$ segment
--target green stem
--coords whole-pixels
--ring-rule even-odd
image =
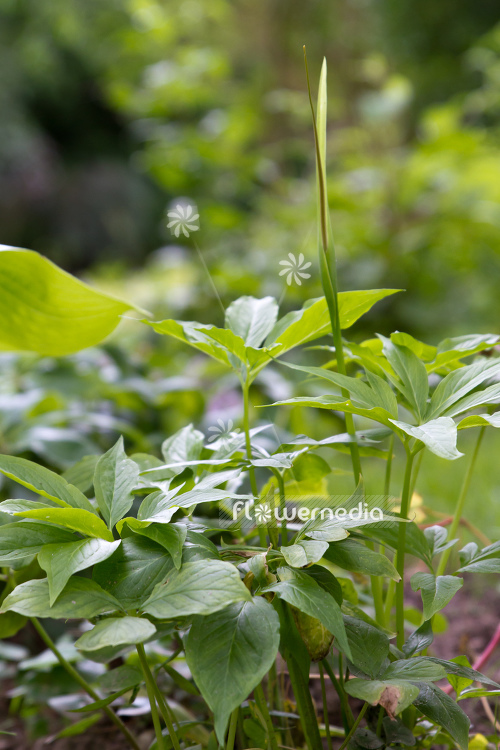
[[[305,680],[299,667],[293,656],[289,655],[286,660],[291,683],[304,735],[308,750],[323,750],[323,747],[319,731],[317,719],[311,697],[309,686]]]
[[[252,459],[252,454],[250,432],[249,409],[249,388],[248,375],[242,383],[243,405],[244,409],[243,420],[247,458],[250,462]],[[255,474],[255,470],[253,466],[249,466],[249,476],[252,494],[257,499],[259,495]],[[267,547],[267,542],[264,530],[258,525],[258,530],[260,545],[263,547]]]
[[[165,750],[165,745],[161,727],[155,695],[155,691],[153,686],[154,680],[151,674],[144,649],[143,644],[138,644],[136,647],[145,680],[147,692],[150,704],[152,717],[157,743],[157,750]]]
[[[328,660],[325,658],[322,663],[339,697],[341,708],[341,713],[345,731],[348,732],[354,721],[351,709],[348,702],[347,695],[343,687],[337,678]]]
[[[385,622],[388,623],[390,619],[391,615],[395,592],[396,590],[396,583],[392,578],[388,584],[386,595],[384,611]],[[394,561],[395,566],[397,566],[397,556],[396,554]]]
[[[67,672],[83,689],[94,701],[99,701],[100,697],[74,667],[66,660],[43,627],[35,617],[30,619],[36,631],[47,646],[54,654],[61,665]],[[102,710],[121,732],[125,736],[131,747],[135,750],[140,750],[139,744],[119,717],[114,712],[111,708],[105,706]]]
[[[176,732],[174,725],[175,717],[165,698],[162,694],[152,673],[151,672],[152,685],[159,708],[168,730],[175,750],[180,750],[180,747]],[[177,721],[177,732],[180,729]]]
[[[405,638],[404,627],[404,587],[405,555],[406,523],[402,522],[399,526],[397,553],[397,568],[400,579],[396,586],[396,618],[397,646],[400,650],[404,643]],[[414,455],[406,444],[406,451],[407,457],[403,485],[400,515],[401,519],[407,519],[411,501],[411,481]]]
[[[391,475],[392,471],[393,459],[394,446],[395,434],[391,432],[388,449],[388,456],[386,466],[384,481],[384,494],[389,497],[390,491]]]
[[[226,750],[234,750],[234,746],[235,740],[238,721],[239,707],[238,707],[232,712],[231,716],[228,733],[226,745]]]
[[[362,708],[348,735],[347,736],[339,749],[340,750],[345,750],[353,736],[359,725],[368,707],[368,703],[365,703]]]
[[[286,515],[286,501],[285,488],[283,476],[278,470],[276,474],[278,484],[280,500],[280,512],[283,519],[281,522],[281,546],[288,546],[287,520]]]
[[[463,480],[462,486],[458,497],[453,519],[450,526],[448,539],[451,540],[455,538],[457,533],[471,481],[477,458],[483,438],[485,430],[485,425],[480,430],[470,462]],[[443,552],[437,570],[437,575],[439,576],[444,574],[449,557],[451,553],[451,547]]]
[[[326,171],[324,167],[324,160],[326,156],[326,122],[324,132],[318,133],[314,108],[312,99],[306,53],[304,48],[304,54],[309,98],[312,116],[315,144],[317,171],[318,209],[320,244],[320,268],[322,285],[329,312],[335,349],[338,371],[342,374],[346,374],[338,301],[337,276],[335,250],[332,231],[328,213],[328,207],[326,177]],[[358,484],[361,474],[361,466],[358,446],[355,440],[354,420],[351,414],[345,413],[346,431],[353,437],[354,442],[350,443],[350,449],[355,485]],[[349,398],[349,392],[342,390],[342,396]]]
[[[266,725],[268,737],[268,745],[271,750],[278,750],[278,746],[271,718],[261,682],[259,684],[254,690],[254,697],[258,708],[264,719]]]
[[[330,731],[328,709],[325,680],[324,675],[324,668],[321,661],[319,663],[319,670],[321,686],[323,709],[323,716],[325,728],[327,743],[328,750],[332,750],[332,741]]]

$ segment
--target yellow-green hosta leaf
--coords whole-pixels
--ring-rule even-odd
[[[46,258],[33,251],[0,245],[0,349],[10,351],[31,351],[50,356],[64,356],[97,344],[109,335],[115,328],[124,312],[134,307],[125,302],[93,289],[61,269]]]

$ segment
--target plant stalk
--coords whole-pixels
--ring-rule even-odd
[[[85,679],[63,656],[48,634],[40,623],[38,619],[33,617],[31,621],[35,629],[48,648],[53,652],[61,665],[67,672],[83,689],[94,701],[99,701],[100,697],[93,689]],[[119,717],[115,713],[112,709],[107,706],[101,709],[122,733],[126,738],[130,745],[135,750],[141,750],[137,741]]]
[[[283,520],[281,522],[281,546],[287,546],[288,544],[287,520],[286,515],[286,501],[285,488],[283,476],[280,471],[277,471],[276,474],[278,485],[280,501],[280,512]]]
[[[339,750],[345,750],[353,736],[359,725],[368,707],[368,703],[365,703],[361,709],[349,733],[340,747]]]
[[[474,469],[485,431],[485,425],[480,430],[470,462],[463,480],[462,486],[458,497],[453,518],[449,532],[449,538],[450,540],[455,538],[462,516],[466,499],[470,485]],[[443,552],[438,565],[437,574],[439,576],[444,574],[446,567],[452,548],[449,548]]]
[[[231,716],[228,733],[226,745],[226,750],[234,750],[234,746],[235,740],[238,721],[239,707],[238,707],[232,712]]]
[[[150,671],[143,645],[138,643],[136,647],[145,680],[147,692],[150,704],[152,717],[157,743],[157,750],[165,750],[165,744],[158,712],[158,708],[156,702],[155,691],[153,686],[154,680]],[[173,735],[171,738],[173,743]]]
[[[321,686],[323,709],[323,718],[325,726],[326,737],[328,750],[332,750],[332,739],[330,733],[328,709],[326,690],[325,680],[324,675],[324,668],[322,662],[319,662],[319,670]]]
[[[250,433],[249,410],[249,386],[248,375],[242,383],[243,406],[244,408],[243,422],[244,428],[247,459],[250,461],[252,460],[252,454]],[[255,474],[255,470],[253,466],[249,466],[249,477],[252,494],[256,500],[259,496]],[[263,547],[267,547],[266,535],[263,529],[258,525],[258,532],[260,545]]]
[[[278,746],[273,724],[270,715],[261,682],[254,690],[254,695],[255,701],[259,710],[262,715],[265,722],[268,736],[268,746],[270,750],[278,750]]]
[[[305,681],[298,665],[292,655],[288,655],[287,662],[288,670],[298,712],[301,718],[301,723],[308,750],[323,750],[323,747],[319,731],[317,719],[311,697],[309,686]]]
[[[328,212],[326,177],[324,162],[326,155],[326,121],[322,124],[321,133],[318,132],[311,91],[306,52],[304,45],[304,54],[308,91],[313,123],[317,169],[317,174],[319,229],[321,247],[320,254],[320,267],[322,284],[329,312],[338,370],[342,374],[346,374],[338,301],[336,261],[332,230]],[[353,440],[350,444],[350,449],[355,485],[358,485],[361,474],[361,467],[359,451],[355,436],[354,420],[352,414],[345,413],[346,430]],[[326,73],[326,68],[324,63],[320,85],[320,97],[323,77]],[[342,389],[342,394],[345,398],[349,398],[349,393]]]
[[[327,673],[339,697],[342,719],[345,732],[348,732],[354,721],[345,690],[337,678],[328,660],[325,658],[322,662]]]
[[[396,585],[396,618],[397,646],[400,650],[404,643],[405,638],[404,627],[404,586],[405,556],[406,522],[399,523],[399,529],[397,551],[397,568],[400,580]],[[414,455],[411,451],[408,446],[405,446],[407,455],[403,486],[401,502],[400,518],[407,520],[411,502],[411,483]]]

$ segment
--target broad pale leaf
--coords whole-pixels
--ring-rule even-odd
[[[214,614],[195,619],[186,641],[186,658],[196,684],[215,716],[215,729],[219,741],[223,742],[230,713],[245,700],[270,669],[277,655],[279,643],[279,618],[272,606],[264,598],[256,597],[250,601],[236,603]]]
[[[94,566],[93,577],[103,588],[118,599],[127,610],[138,608],[148,598],[155,586],[165,580],[169,573],[174,568],[172,558],[165,548],[142,536],[134,536],[122,540],[122,543],[110,558]]]
[[[314,541],[301,541],[295,544],[285,547],[281,547],[281,551],[286,561],[291,567],[300,568],[312,563],[315,563],[322,558],[324,553],[328,547],[328,542],[322,541]]]
[[[20,584],[3,600],[1,612],[11,610],[29,617],[72,619],[88,619],[97,615],[122,609],[121,604],[112,596],[92,580],[76,576],[71,577],[61,595],[51,608],[50,604],[48,579],[33,580]]]
[[[133,645],[142,643],[150,638],[155,634],[156,630],[155,626],[147,619],[138,617],[127,616],[122,618],[108,618],[100,622],[91,630],[86,632],[76,641],[75,646],[87,652],[99,650],[111,646]]]
[[[390,422],[406,434],[420,441],[433,453],[438,456],[448,460],[455,460],[464,455],[457,448],[457,427],[454,421],[449,417],[439,417],[418,426],[414,426],[398,420],[390,419]]]
[[[431,683],[417,683],[420,690],[417,699],[414,701],[415,705],[426,717],[439,726],[443,727],[457,743],[462,750],[466,750],[469,746],[469,733],[470,721],[466,715],[452,698]]]
[[[246,346],[259,347],[275,325],[278,314],[278,304],[272,296],[259,299],[249,296],[244,296],[234,301],[226,310],[225,323],[226,327],[242,338]]]
[[[49,584],[50,596],[50,606],[52,606],[72,575],[77,572],[84,570],[110,557],[120,544],[120,540],[114,542],[106,541],[102,539],[92,538],[72,542],[64,544],[46,544],[38,554],[38,560],[42,569],[46,571]]]
[[[193,615],[206,615],[217,611],[233,603],[251,599],[251,594],[242,581],[237,569],[229,563],[216,560],[205,560],[197,562],[185,563],[180,570],[172,570],[165,582],[158,585],[143,606],[143,611],[160,619],[167,619]]]
[[[369,681],[358,678],[354,678],[346,683],[345,688],[347,693],[353,697],[363,700],[373,705],[380,705],[384,707],[390,715],[394,716],[400,713],[414,702],[419,694],[419,688],[403,680],[375,680]]]
[[[74,534],[66,530],[45,524],[25,521],[0,526],[0,565],[8,566],[19,561],[29,559],[35,555],[47,544],[63,544],[72,542],[76,539]]]
[[[12,351],[33,351],[43,355],[64,356],[97,344],[109,335],[116,327],[122,314],[134,306],[93,289],[64,271],[36,252],[0,245],[0,318],[2,322],[0,337],[0,349]]]
[[[173,523],[165,524],[157,524],[141,521],[131,517],[123,519],[122,524],[125,523],[136,533],[144,536],[152,540],[166,549],[172,557],[174,564],[177,569],[181,567],[183,547],[187,534],[187,529],[186,525]],[[122,527],[119,523],[117,527],[121,534]]]
[[[325,560],[344,569],[359,573],[376,576],[383,576],[391,578],[397,582],[400,578],[396,569],[387,557],[366,547],[366,546],[352,539],[344,539],[330,545],[324,556]]]

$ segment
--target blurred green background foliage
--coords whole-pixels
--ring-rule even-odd
[[[400,328],[433,341],[444,335],[497,328],[500,306],[497,284],[500,273],[500,27],[496,0],[401,3],[394,0],[268,0],[256,3],[245,0],[50,0],[3,0],[0,11],[0,219],[2,243],[36,249],[71,271],[96,273],[107,284],[126,288],[141,302],[177,316],[213,317],[213,290],[200,256],[207,265],[224,305],[240,293],[282,295],[284,308],[320,294],[316,257],[313,148],[302,52],[306,43],[314,81],[324,54],[329,63],[329,194],[338,253],[340,286],[345,289],[392,286],[408,290],[378,309],[375,327],[385,332]],[[180,198],[196,202],[200,211],[199,253],[191,240],[174,240],[166,227],[165,212]],[[291,252],[313,262],[311,280],[287,289],[279,264]]]

